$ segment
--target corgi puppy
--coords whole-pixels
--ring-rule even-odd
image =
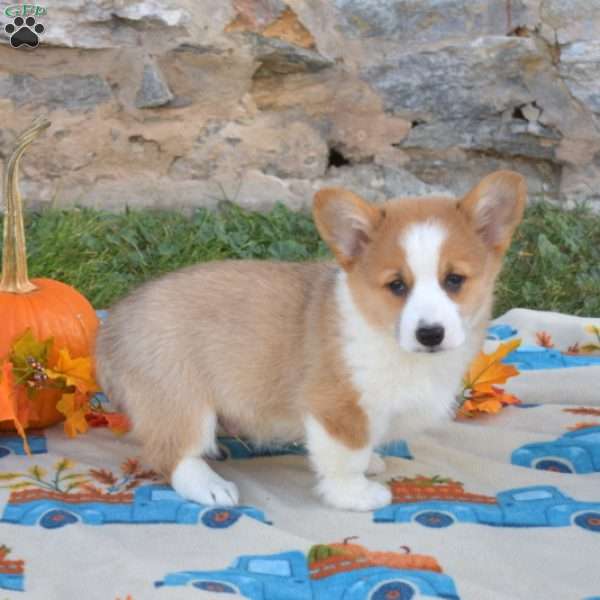
[[[182,497],[207,505],[237,505],[239,497],[236,485],[220,477],[204,459],[217,454],[216,430],[223,422],[258,445],[304,441],[318,481],[317,490],[327,504],[340,509],[370,511],[391,502],[390,489],[366,476],[386,469],[374,448],[391,436],[408,435],[451,419],[456,406],[456,394],[469,363],[481,347],[491,313],[494,283],[512,236],[521,219],[526,201],[526,180],[514,171],[499,171],[487,176],[463,198],[425,197],[371,204],[343,188],[322,189],[315,195],[313,213],[318,231],[333,253],[335,262],[216,261],[185,268],[145,284],[115,305],[99,332],[96,357],[99,382],[111,400],[126,409],[150,466],[165,475]]]

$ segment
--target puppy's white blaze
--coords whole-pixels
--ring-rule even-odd
[[[435,220],[411,225],[399,240],[399,245],[404,249],[408,265],[413,275],[414,282],[396,328],[399,346],[408,351],[424,350],[424,346],[417,341],[416,332],[419,326],[441,325],[446,333],[440,347],[445,350],[459,347],[465,340],[465,333],[458,307],[441,287],[439,281],[439,264],[442,246],[447,236],[447,230],[443,225]]]

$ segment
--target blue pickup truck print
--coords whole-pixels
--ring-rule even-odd
[[[0,590],[24,591],[24,577],[22,573],[7,573],[0,571]]]
[[[25,455],[26,453],[22,438],[14,432],[0,432],[0,459],[11,454],[18,455]],[[42,454],[47,453],[47,444],[45,435],[41,432],[32,431],[27,433],[27,438],[30,448],[32,454]]]
[[[3,545],[0,548],[0,590],[23,591],[24,589],[24,560],[12,560],[6,557],[10,553],[10,549]]]
[[[600,472],[600,426],[592,426],[573,431],[567,432],[556,440],[545,442],[530,443],[522,446],[514,451],[511,456],[511,464],[538,469],[566,473],[578,473],[582,474],[596,472]]]
[[[551,369],[557,369],[600,365],[600,356],[567,354],[552,348],[548,348],[537,345],[521,345],[505,357],[501,362],[515,366],[521,371]],[[511,326],[506,324],[498,324],[487,328],[487,340],[501,341],[514,337],[519,332]]]
[[[220,455],[216,458],[219,460],[225,460],[229,458],[236,459],[247,459],[270,456],[297,455],[306,455],[306,448],[303,443],[298,443],[264,446],[254,444],[249,441],[234,437],[224,436],[218,438],[218,444]],[[383,456],[393,457],[407,459],[413,459],[407,444],[404,440],[396,440],[384,444],[377,448],[377,452]]]
[[[495,324],[497,325],[490,326],[487,331],[487,339],[501,341],[517,335],[518,331],[510,325],[504,324]]]
[[[507,490],[499,493],[494,497],[483,498],[480,502],[468,500],[443,500],[439,499],[415,502],[404,502],[391,504],[375,511],[373,521],[381,523],[416,522],[426,527],[443,528],[453,525],[456,521],[503,527],[559,527],[575,525],[592,532],[600,533],[600,502],[580,502],[569,497],[553,486],[532,486]]]
[[[327,564],[330,569],[325,573],[319,572],[321,567],[314,563],[309,566],[305,556],[300,550],[267,555],[240,556],[226,569],[210,571],[182,571],[167,574],[163,580],[155,582],[155,587],[170,586],[191,586],[201,590],[227,594],[239,594],[250,600],[369,600],[410,600],[414,598],[443,598],[449,600],[459,600],[453,580],[449,576],[433,571],[366,565],[360,568],[356,561],[341,559],[338,565]]]
[[[94,525],[121,523],[164,523],[197,524],[199,521],[207,527],[219,529],[230,527],[244,515],[262,522],[267,523],[263,512],[253,507],[244,506],[232,507],[209,507],[186,500],[177,494],[169,485],[152,485],[140,486],[132,492],[113,494],[64,494],[39,490],[24,490],[12,492],[2,517],[2,522],[26,525],[39,525],[46,529],[55,529],[78,522]]]
[[[527,345],[519,347],[508,354],[501,362],[513,365],[520,371],[552,369],[561,369],[575,367],[583,367],[600,365],[600,356],[567,354],[554,349],[533,345]]]

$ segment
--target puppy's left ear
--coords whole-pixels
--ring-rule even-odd
[[[463,211],[487,246],[500,255],[505,253],[510,244],[512,236],[522,219],[527,197],[527,186],[525,178],[516,172],[506,170],[492,173],[481,180],[458,204],[459,210]]]
[[[363,252],[384,215],[383,211],[367,202],[357,195],[342,188],[327,188],[321,190],[315,195],[313,207],[313,215],[318,230],[321,236],[331,249],[340,265],[347,270],[351,268],[355,261]]]

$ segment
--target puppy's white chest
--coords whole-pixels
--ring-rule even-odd
[[[456,360],[446,356],[448,362],[444,364],[428,355],[412,357],[398,351],[394,348],[382,348],[376,353],[366,355],[356,348],[348,353],[349,363],[353,385],[360,395],[362,406],[369,418],[373,437],[378,440],[383,437],[393,421],[406,435],[440,423],[450,416],[455,400],[455,395],[462,371]],[[381,359],[378,363],[375,359],[376,355]]]

